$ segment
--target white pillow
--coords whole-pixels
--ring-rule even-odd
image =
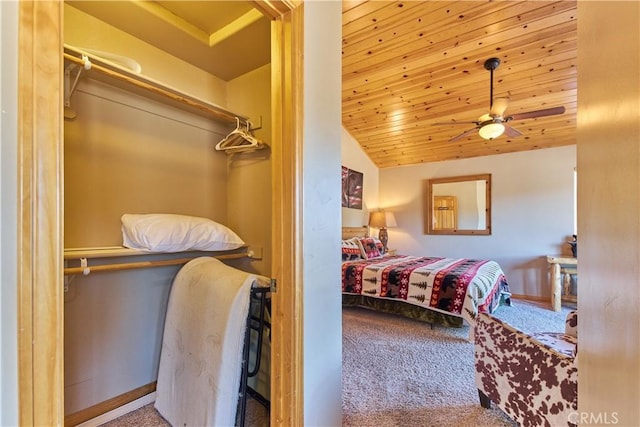
[[[225,226],[206,218],[172,214],[124,214],[121,218],[122,223],[123,245],[128,248],[148,250],[155,252],[178,252],[191,250],[214,251],[233,250],[246,244],[236,233]]]

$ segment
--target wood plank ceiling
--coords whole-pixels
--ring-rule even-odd
[[[577,6],[575,1],[450,1],[360,1],[343,1],[342,102],[343,125],[378,167],[383,168],[569,145],[576,143],[577,67]],[[565,106],[565,114],[530,119],[514,120],[507,124],[523,133],[517,137],[501,136],[492,140],[484,140],[475,132],[454,142],[448,142],[451,138],[475,127],[472,122],[490,111],[490,72],[484,68],[484,61],[492,57],[500,58],[501,64],[494,72],[494,97],[506,97],[510,99],[504,116],[559,106]],[[433,125],[440,122],[451,123],[446,125]]]

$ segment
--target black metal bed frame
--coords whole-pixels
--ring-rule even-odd
[[[269,412],[270,408],[270,401],[248,385],[248,379],[254,376],[259,372],[261,361],[263,339],[265,326],[271,327],[270,323],[265,320],[265,310],[270,310],[270,300],[267,296],[271,289],[267,287],[257,287],[251,289],[250,298],[250,304],[245,333],[242,361],[242,366],[238,408],[236,420],[237,427],[244,427],[245,423],[247,399],[249,395],[263,405]],[[252,369],[250,369],[250,348],[252,331],[257,332],[257,344],[254,363]],[[258,310],[256,315],[252,309],[257,303]]]

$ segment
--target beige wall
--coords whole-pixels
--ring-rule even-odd
[[[379,193],[379,170],[366,154],[362,148],[346,129],[342,126],[341,139],[341,151],[342,165],[359,172],[363,172],[363,209],[342,208],[342,225],[348,227],[359,227],[368,223],[369,211],[388,207],[379,205],[378,191]]]
[[[227,156],[212,149],[215,143],[225,135],[226,126],[210,121],[85,78],[79,83],[73,101],[77,116],[72,120],[64,120],[65,190],[65,248],[121,245],[120,217],[126,213],[172,213],[207,217],[222,223],[227,224]]]
[[[270,275],[271,265],[271,174],[270,149],[268,148],[248,153],[239,153],[228,156],[228,200],[227,211],[228,225],[240,235],[255,253],[262,253],[262,259],[238,262],[237,266],[248,271],[258,272],[264,275]],[[269,147],[275,142],[269,138],[272,133],[271,116],[270,80],[271,76],[269,64],[228,82],[227,89],[228,98],[227,105],[229,109],[249,117],[255,127],[262,127],[255,131],[255,136]]]
[[[18,171],[17,114],[17,76],[18,50],[16,41],[18,37],[18,11],[17,2],[2,1],[0,5],[0,100],[2,107],[0,118],[0,201],[0,275],[0,425],[18,425],[18,359],[17,350],[18,312],[17,308],[18,294],[16,285],[18,281],[17,246],[18,211],[17,206],[19,201],[17,181]]]
[[[341,426],[342,409],[341,395],[342,349],[341,296],[336,287],[340,280],[340,259],[338,255],[340,244],[340,181],[341,77],[341,2],[326,2],[311,1],[304,4],[304,54],[303,149],[301,154],[302,188],[301,213],[303,268],[302,286],[303,320],[303,368],[304,426]]]
[[[640,426],[640,299],[640,135],[640,2],[578,2],[578,88],[578,199],[579,311],[579,378],[578,396],[580,425],[611,425]]]
[[[64,376],[65,415],[72,414],[156,380],[157,376],[165,313],[172,279],[179,267],[163,267],[152,269],[102,273],[93,273],[88,276],[76,276],[68,285],[64,297],[64,355],[65,359]],[[130,259],[118,259],[122,262],[136,262],[143,259],[137,257]],[[91,266],[101,262],[90,260]]]

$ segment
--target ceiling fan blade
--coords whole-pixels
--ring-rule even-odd
[[[479,125],[485,122],[492,121],[493,121],[493,119],[490,114],[483,114],[483,115],[479,117],[477,122],[475,122]]]
[[[471,129],[464,132],[450,139],[449,142],[454,142],[467,136],[475,132],[478,128],[477,127],[472,129]]]
[[[516,137],[522,135],[522,133],[516,129],[510,126],[506,125],[505,124],[505,129],[504,134],[509,137]]]
[[[522,113],[514,114],[506,118],[505,117],[505,121],[526,119],[554,115],[562,114],[566,111],[564,106],[559,106],[561,107],[556,107],[545,109],[533,111]]]
[[[493,104],[491,108],[490,115],[493,117],[502,117],[507,107],[509,102],[509,98],[503,97],[501,98],[496,98],[493,102]]]

